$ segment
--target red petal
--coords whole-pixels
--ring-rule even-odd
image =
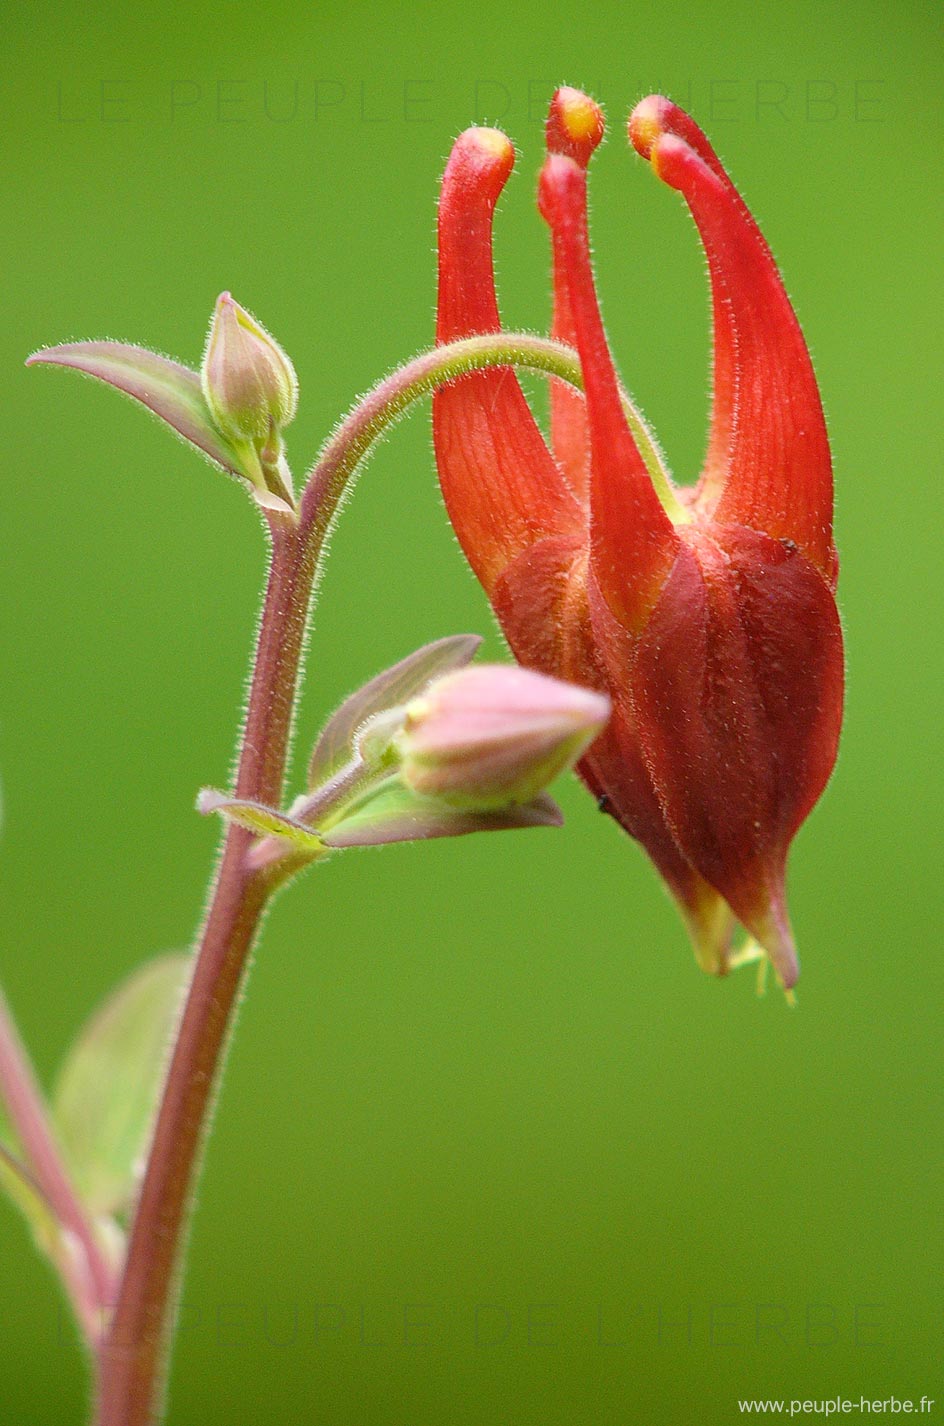
[[[643,755],[627,691],[626,635],[594,588],[586,589],[587,549],[580,542],[561,538],[542,541],[521,554],[502,574],[492,595],[493,607],[516,658],[525,665],[608,693],[614,706],[609,722],[576,769],[599,804],[627,833],[642,844],[679,904],[703,970],[722,974],[727,968],[735,919],[723,899],[684,858],[670,831]]]
[[[844,674],[842,632],[834,597],[823,579],[797,553],[758,532],[741,527],[714,528],[713,536],[730,562],[737,587],[739,617],[758,677],[778,834],[787,845],[822,794],[835,762],[843,712]]]
[[[449,515],[471,565],[488,593],[502,570],[521,550],[547,535],[584,528],[585,519],[549,451],[512,371],[492,370],[467,376],[435,394],[433,405],[433,432],[439,475]],[[495,204],[514,163],[514,152],[509,140],[495,130],[471,129],[457,139],[445,171],[439,206],[439,288],[437,340],[441,343],[479,333],[501,330],[492,266],[492,222]]]
[[[590,445],[585,397],[568,384],[554,379],[550,384],[550,408],[551,442],[555,457],[576,495],[586,504],[589,497]],[[605,125],[602,111],[592,99],[575,89],[563,87],[554,92],[545,128],[548,153],[565,154],[585,169],[594,151],[603,138]],[[553,284],[554,302],[551,337],[576,347],[576,334],[558,233],[553,229]]]
[[[643,626],[672,563],[679,542],[674,526],[663,508],[623,414],[619,390],[596,298],[586,225],[586,173],[569,157],[553,154],[547,158],[541,175],[540,208],[555,233],[555,243],[568,291],[584,378],[591,439],[591,565],[605,600],[620,623],[636,632]]]
[[[795,542],[832,581],[837,567],[832,539],[833,494],[830,452],[818,389],[803,336],[767,244],[706,139],[690,117],[663,98],[652,97],[639,104],[630,119],[630,139],[664,182],[683,192],[698,227],[708,260],[712,289],[714,325],[714,404],[710,442],[698,503],[723,523],[740,523]]]
[[[668,828],[642,756],[628,700],[624,698],[614,708],[609,724],[577,769],[592,790],[602,787],[604,800],[602,806],[630,836],[640,842],[676,900],[690,934],[699,964],[707,971],[720,975],[726,971],[735,921],[723,898],[683,857]]]
[[[796,963],[785,910],[783,883],[789,840],[821,793],[835,760],[841,716],[843,671],[841,634],[833,597],[822,575],[798,553],[754,530],[714,528],[710,537],[692,528],[635,653],[631,673],[633,704],[644,751],[667,821],[684,856],[725,898],[740,919],[768,951],[785,985],[796,979]]]

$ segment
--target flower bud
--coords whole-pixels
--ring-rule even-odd
[[[230,440],[236,442],[268,443],[273,430],[279,431],[293,419],[297,406],[297,378],[291,362],[280,345],[225,291],[217,302],[202,364],[201,379],[204,395],[220,431]]]
[[[610,704],[604,695],[513,665],[482,665],[447,674],[407,705],[397,743],[402,759],[400,778],[413,791],[456,807],[487,809],[532,801],[563,769],[572,765],[595,738],[609,716]]]

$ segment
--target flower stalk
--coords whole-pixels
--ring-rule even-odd
[[[163,1093],[111,1326],[99,1353],[97,1426],[148,1426],[160,1419],[171,1339],[172,1304],[199,1158],[247,963],[270,894],[304,864],[291,857],[259,867],[250,855],[254,837],[243,826],[229,825]],[[235,796],[277,806],[281,801],[309,613],[325,540],[347,485],[379,437],[408,407],[446,382],[476,370],[512,365],[545,373],[579,387],[580,375],[576,354],[560,344],[529,335],[500,334],[451,343],[415,358],[372,390],[339,426],[311,470],[296,515],[275,510],[265,512],[271,539],[271,559],[244,726],[240,740]]]
[[[232,827],[228,830],[154,1133],[154,1137],[130,1239],[128,1257],[111,1328],[101,1350],[99,1426],[141,1426],[158,1418],[169,1346],[171,1293],[179,1270],[180,1249],[195,1172],[235,1004],[269,890],[265,875],[246,868],[246,854],[252,837],[243,828]],[[276,800],[280,797],[317,552],[282,516],[271,517],[272,554],[237,774],[237,792]]]

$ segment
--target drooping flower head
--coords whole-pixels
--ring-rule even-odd
[[[714,331],[712,421],[704,467],[694,489],[674,488],[655,442],[619,385],[597,305],[587,231],[587,167],[604,131],[602,113],[588,96],[562,88],[552,99],[538,201],[552,238],[554,302],[552,335],[578,349],[585,394],[552,382],[550,446],[545,440],[511,370],[467,375],[434,397],[434,437],[441,484],[453,526],[520,663],[609,693],[614,716],[578,766],[585,783],[626,831],[642,843],[677,899],[704,969],[723,973],[730,963],[737,922],[764,948],[786,988],[796,982],[797,964],[783,888],[790,841],[823,790],[835,760],[841,718],[843,675],[841,632],[834,598],[837,564],[832,535],[832,475],[824,418],[808,352],[770,251],[704,135],[689,116],[662,97],[642,100],[630,118],[630,140],[661,180],[683,193],[709,259]],[[501,329],[490,250],[493,210],[515,160],[511,143],[495,129],[471,129],[458,138],[444,174],[439,212],[439,342]]]

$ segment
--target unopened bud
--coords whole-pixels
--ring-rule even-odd
[[[457,807],[485,809],[530,802],[563,770],[574,763],[598,734],[610,714],[610,701],[603,695],[514,665],[482,665],[463,669],[437,680],[419,697],[407,705],[404,723],[396,741],[402,758],[400,777],[411,790]]]
[[[258,446],[269,442],[273,431],[277,432],[293,419],[297,406],[297,378],[291,362],[280,345],[225,291],[217,302],[202,364],[201,381],[205,397],[220,431],[232,442],[250,442]]]

